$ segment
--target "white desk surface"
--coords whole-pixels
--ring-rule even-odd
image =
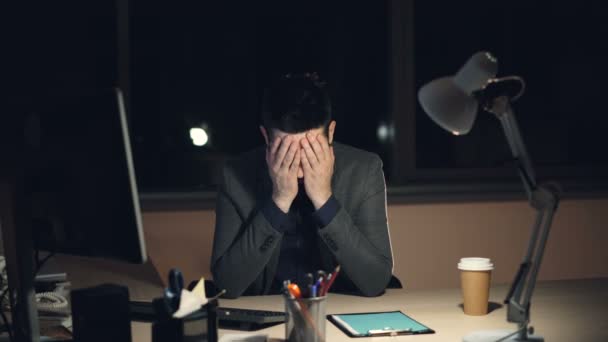
[[[424,335],[351,339],[326,320],[326,338],[327,342],[344,341],[461,341],[462,337],[476,330],[497,329],[515,329],[515,325],[506,322],[506,307],[501,307],[484,316],[476,317],[464,315],[460,306],[462,301],[459,288],[438,290],[411,290],[405,289],[389,290],[381,297],[369,298],[332,294],[328,300],[327,314],[400,310],[413,318],[435,330],[436,334]],[[608,342],[608,278],[602,279],[550,281],[539,282],[532,299],[531,314],[531,323],[537,334],[545,337],[545,341]],[[60,256],[59,260],[76,288],[97,285],[100,281],[128,285],[132,300],[150,300],[161,295],[162,288],[150,265],[128,266],[65,256]],[[234,300],[220,299],[220,307],[249,308],[279,311],[284,309],[282,296],[259,296],[255,297],[244,297]],[[144,323],[132,323],[133,342],[151,342],[151,325]],[[508,285],[492,287],[489,301],[501,304],[508,290]],[[267,334],[275,341],[284,339],[284,324],[266,329],[253,332]],[[220,336],[227,333],[244,333],[235,331],[220,330]]]
[[[501,307],[484,316],[476,317],[465,315],[459,305],[461,301],[459,288],[440,290],[388,290],[382,297],[370,298],[331,294],[328,302],[327,313],[343,313],[400,310],[422,323],[435,330],[436,334],[409,336],[364,338],[360,341],[460,341],[463,336],[476,330],[495,329],[515,329],[515,325],[506,322],[506,307]],[[608,279],[596,279],[594,280],[576,280],[540,282],[537,286],[531,307],[532,323],[536,333],[544,337],[546,341],[578,341],[591,342],[608,341]],[[282,296],[260,296],[258,297],[244,297],[234,300],[220,300],[220,306],[225,307],[249,308],[271,310],[284,310]],[[133,342],[150,342],[150,324],[133,323]],[[341,341],[354,341],[326,320],[326,338],[328,342]],[[284,339],[284,324],[255,332],[267,334],[276,342]],[[490,296],[490,302],[502,303],[508,289],[507,285],[493,287]],[[220,336],[227,333],[244,333],[235,331],[220,330]]]

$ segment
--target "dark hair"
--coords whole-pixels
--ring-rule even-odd
[[[328,94],[324,88],[324,84],[319,81],[319,77],[315,72],[297,75],[288,74],[274,81],[271,87],[265,90],[262,112],[262,119],[264,127],[268,130],[273,129],[277,129],[287,133],[298,133],[321,127],[327,128],[331,120],[331,106]]]

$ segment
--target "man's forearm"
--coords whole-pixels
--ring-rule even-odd
[[[385,288],[389,281],[392,274],[392,258],[388,239],[381,236],[372,237],[377,242],[373,245],[369,238],[362,234],[360,228],[355,225],[350,216],[345,210],[341,209],[329,225],[320,231],[320,235],[332,252],[345,273],[353,282],[364,296],[374,296],[380,294]],[[387,231],[386,224],[379,222],[376,228],[365,227],[366,229],[379,231],[378,235],[383,235],[382,230]]]
[[[229,202],[224,203],[218,202],[218,209],[216,234],[211,268],[215,281],[219,286],[227,291],[226,297],[233,298],[240,296],[256,279],[262,273],[280,242],[282,234],[273,228],[261,212],[256,213],[249,222],[243,223],[233,210]]]

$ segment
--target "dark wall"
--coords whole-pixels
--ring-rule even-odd
[[[118,76],[117,63],[116,14],[113,1],[86,1],[32,2],[26,1],[3,4],[1,25],[2,33],[2,92],[0,96],[0,153],[4,170],[17,164],[18,160],[23,158],[20,145],[26,133],[24,120],[29,114],[46,112],[57,105],[57,98],[101,88],[109,88],[116,85]],[[86,122],[86,113],[83,113],[83,121],[73,124],[75,128]]]
[[[116,84],[117,72],[116,10],[113,1],[95,1],[82,2],[78,1],[41,2],[32,3],[28,2],[10,6],[5,14],[10,22],[10,29],[6,34],[9,40],[8,55],[11,61],[9,70],[11,76],[12,88],[16,95],[25,96],[32,96],[72,91],[83,88],[110,87]]]

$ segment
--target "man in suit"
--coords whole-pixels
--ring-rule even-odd
[[[284,280],[288,279],[301,285],[305,283],[307,273],[316,274],[317,270],[333,271],[337,264],[341,265],[341,271],[331,291],[373,296],[382,294],[391,277],[393,265],[386,209],[386,190],[381,161],[377,155],[334,142],[336,122],[332,120],[329,98],[315,75],[306,74],[301,76],[287,76],[275,83],[266,96],[263,111],[263,125],[260,129],[267,145],[243,155],[225,166],[216,204],[216,224],[211,265],[214,279],[219,288],[227,290],[226,297],[233,298],[243,295],[279,294]]]

